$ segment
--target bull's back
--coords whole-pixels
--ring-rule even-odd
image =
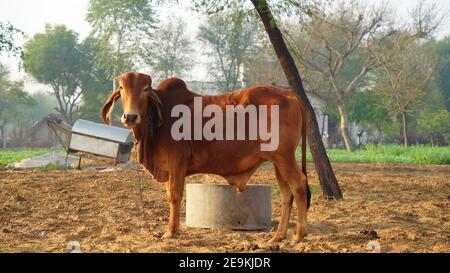
[[[268,154],[277,152],[294,154],[300,139],[301,116],[298,98],[294,93],[273,87],[267,86],[258,86],[218,96],[202,96],[203,108],[209,105],[217,105],[221,107],[223,114],[223,140],[191,140],[192,154],[192,158],[190,166],[190,171],[220,174],[226,174],[242,172],[266,160]],[[237,125],[239,116],[235,115],[234,120],[234,136],[233,140],[226,140],[227,130],[229,130],[226,125],[226,105],[231,105],[236,106],[241,105],[245,107],[253,104],[257,108],[264,105],[268,107],[267,116],[267,120],[268,128],[271,128],[271,112],[270,108],[277,104],[279,108],[279,134],[278,149],[269,152],[261,150],[261,144],[271,141],[262,141],[258,132],[256,140],[249,140],[249,120],[247,115],[245,119],[245,140],[237,140]],[[257,115],[257,119],[251,122],[255,122],[259,120],[260,111],[256,111]],[[209,118],[203,118],[203,125],[211,119]],[[257,125],[257,132],[260,126]]]

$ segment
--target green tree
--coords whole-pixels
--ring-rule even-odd
[[[375,92],[371,91],[365,91],[363,92],[355,92],[351,100],[349,100],[347,104],[347,108],[349,112],[349,120],[361,125],[367,128],[374,126],[380,136],[382,142],[384,138],[384,129],[392,123],[392,121],[389,115],[389,111],[383,105],[381,101],[381,96]]]
[[[100,114],[99,110],[102,106],[111,92],[111,87],[109,74],[104,68],[97,65],[95,58],[102,49],[99,41],[92,37],[88,37],[80,45],[80,50],[86,60],[85,67],[86,65],[85,72],[83,76],[81,84],[82,88],[82,103],[80,109],[80,116],[83,118],[95,121],[100,121]]]
[[[450,79],[449,81],[450,73],[450,36],[448,36],[441,40],[436,43],[436,48],[438,56],[438,63],[436,73],[436,79],[435,81],[441,91],[442,91],[445,105],[447,110],[450,111]]]
[[[163,23],[153,37],[151,42],[144,49],[143,54],[144,62],[151,67],[155,77],[159,77],[160,80],[175,76],[181,76],[192,68],[193,58],[191,57],[194,52],[191,39],[186,33],[186,23],[181,18],[171,17],[167,22]]]
[[[82,93],[81,89],[83,76],[85,72],[86,61],[79,48],[77,33],[67,29],[64,25],[53,26],[47,25],[45,33],[38,33],[29,41],[25,45],[23,57],[23,64],[25,71],[40,83],[51,85],[53,93],[59,105],[54,109],[61,114],[67,122],[72,123],[74,115],[79,112],[79,105]]]
[[[211,49],[207,53],[215,60],[210,64],[210,71],[213,75],[218,83],[227,91],[232,91],[245,86],[239,85],[239,79],[243,74],[243,66],[244,60],[254,53],[258,47],[257,44],[257,35],[260,29],[258,23],[254,19],[250,21],[246,20],[245,13],[241,12],[222,14],[209,16],[206,22],[200,26],[198,38]]]
[[[423,111],[420,116],[418,120],[417,125],[419,132],[428,137],[429,137],[432,144],[439,144],[439,140],[440,138],[444,139],[444,143],[440,143],[445,145],[450,142],[450,112],[445,109],[439,109],[441,110],[429,111]]]
[[[92,29],[91,35],[99,39],[102,49],[97,55],[97,61],[99,65],[109,73],[110,79],[113,79],[120,73],[133,68],[136,56],[141,52],[140,45],[148,42],[152,30],[155,29],[155,14],[148,0],[90,0],[86,17],[87,22],[91,23]],[[113,87],[115,87],[115,81],[113,80]]]
[[[2,146],[5,150],[7,146],[7,127],[13,122],[21,119],[24,115],[23,110],[35,104],[35,102],[24,90],[24,85],[23,81],[13,81],[9,80],[9,72],[4,66],[0,64],[0,130],[2,137]]]

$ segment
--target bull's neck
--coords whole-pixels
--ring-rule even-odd
[[[132,129],[135,139],[137,143],[137,156],[138,162],[144,166],[147,170],[154,174],[154,164],[153,160],[154,148],[154,141],[153,136],[150,135],[149,120],[149,115],[145,112],[141,118],[141,124],[137,126]]]

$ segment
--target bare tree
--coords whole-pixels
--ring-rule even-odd
[[[143,53],[145,63],[150,66],[160,79],[163,79],[177,75],[180,76],[192,68],[193,59],[190,57],[194,51],[191,40],[186,33],[186,23],[180,18],[172,17],[166,22],[161,25],[149,45],[144,48],[146,49]]]
[[[423,104],[427,91],[428,85],[432,79],[435,67],[437,66],[437,61],[435,53],[430,47],[426,45],[426,39],[432,38],[434,33],[437,31],[442,23],[444,16],[434,3],[425,3],[421,2],[409,12],[413,21],[402,30],[393,31],[390,39],[380,40],[374,39],[371,48],[373,53],[381,67],[381,73],[375,90],[379,92],[383,95],[383,101],[387,108],[395,111],[401,116],[403,141],[406,148],[409,144],[409,118],[412,112],[416,111],[418,107]]]
[[[410,12],[410,16],[412,20],[409,27],[411,33],[414,33],[414,38],[433,38],[433,36],[436,32],[442,25],[442,23],[445,18],[445,13],[440,11],[436,3],[420,1],[418,5],[412,8]]]
[[[379,65],[370,47],[371,39],[383,39],[392,33],[384,31],[389,23],[387,19],[389,12],[386,6],[364,6],[356,0],[339,1],[333,11],[324,10],[311,16],[307,25],[300,30],[297,35],[287,33],[289,44],[294,53],[297,60],[311,78],[321,79],[315,83],[328,82],[334,95],[340,118],[340,128],[344,143],[348,151],[352,152],[352,144],[348,129],[349,125],[348,112],[345,105],[346,100],[350,98],[357,86],[361,84],[368,74]],[[320,90],[324,87],[317,88],[310,84],[309,88]]]
[[[287,86],[288,84],[285,77],[281,66],[277,58],[273,49],[272,45],[264,42],[260,50],[257,54],[249,56],[244,60],[247,69],[246,73],[247,79],[250,84],[261,85]]]
[[[375,89],[382,94],[384,104],[389,108],[401,115],[403,128],[402,129],[404,145],[408,148],[409,142],[409,117],[425,100],[427,92],[427,87],[431,80],[437,61],[435,56],[432,51],[417,42],[417,41],[411,33],[398,33],[396,37],[391,41],[388,49],[377,55],[382,64],[382,71]],[[391,60],[386,61],[387,57]]]

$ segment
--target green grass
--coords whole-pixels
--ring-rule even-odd
[[[418,145],[407,148],[399,145],[368,145],[365,149],[357,150],[349,154],[345,149],[327,149],[328,156],[332,162],[341,163],[386,163],[409,164],[432,164],[445,165],[450,164],[450,146],[444,147],[428,146]],[[42,148],[44,149],[22,150],[0,150],[0,165],[6,165],[12,163],[31,157],[45,154],[50,152],[50,149]],[[307,161],[312,162],[311,155],[308,150],[307,157]],[[298,162],[300,159],[300,150],[297,150],[296,155]]]
[[[46,166],[40,167],[38,169],[45,172],[55,170],[64,170],[65,168],[66,167],[62,164],[52,163],[48,164]]]
[[[309,184],[309,187],[312,195],[319,194],[321,193],[321,190],[320,185],[314,184]],[[280,189],[278,184],[275,184],[272,190],[272,197],[274,197],[280,194]]]
[[[312,195],[318,194],[321,193],[321,189],[320,185],[314,184],[309,184],[309,187]]]
[[[29,150],[31,149],[23,150],[0,150],[0,165],[7,165],[11,163],[17,162],[27,158],[42,155],[50,152],[51,150],[47,148],[40,148],[42,149],[37,149]]]
[[[450,164],[450,146],[442,147],[417,145],[406,148],[404,146],[396,145],[368,145],[365,149],[357,150],[349,154],[345,149],[327,149],[327,154],[332,162],[341,163],[385,163],[408,164],[430,164],[445,165]],[[312,163],[312,158],[309,150],[307,153],[307,161]],[[297,150],[296,154],[297,160],[300,160],[300,150]]]

